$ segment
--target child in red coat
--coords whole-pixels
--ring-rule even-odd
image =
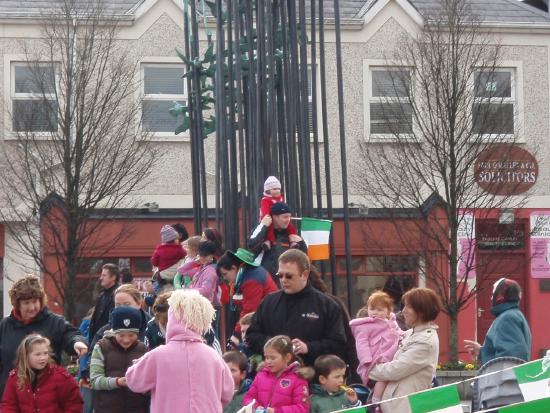
[[[179,241],[179,234],[171,225],[164,225],[160,232],[161,240],[161,244],[157,245],[151,259],[151,263],[156,269],[154,277],[154,281],[158,284],[153,283],[155,291],[158,295],[162,291],[162,287],[172,282],[176,274],[181,261],[185,257],[186,253]]]
[[[271,209],[273,205],[279,202],[285,202],[284,196],[281,191],[281,182],[274,176],[269,176],[264,183],[264,195],[261,199],[260,204],[260,221],[267,215],[271,215]],[[273,225],[271,225],[268,230],[264,247],[269,250],[275,241],[275,237]],[[287,228],[288,235],[297,235],[297,229],[290,223]]]
[[[10,372],[0,407],[0,411],[4,413],[81,413],[83,409],[83,401],[76,380],[62,367],[56,366],[51,358],[50,340],[38,334],[32,334],[25,337],[18,348],[16,357],[15,368]]]
[[[292,341],[288,336],[280,335],[269,339],[264,347],[265,367],[258,372],[251,386],[243,400],[243,406],[256,399],[255,408],[263,408],[268,413],[307,413],[309,409],[309,402],[308,381],[298,374],[299,362],[293,362],[294,357]]]

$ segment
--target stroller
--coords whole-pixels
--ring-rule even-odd
[[[472,412],[493,408],[496,408],[510,404],[525,401],[518,385],[513,370],[508,370],[486,377],[480,378],[472,383],[473,390],[472,395]],[[478,371],[478,375],[481,375],[498,371],[525,363],[522,359],[514,357],[499,357],[485,363]]]

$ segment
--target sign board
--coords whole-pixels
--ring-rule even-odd
[[[531,234],[530,238],[531,250],[531,274],[533,278],[550,278],[550,211],[535,211],[531,213],[530,220],[530,230]]]
[[[536,184],[538,177],[538,162],[530,152],[518,146],[509,144],[497,144],[489,147],[481,152],[475,162],[474,167],[475,179],[478,185],[486,191],[496,195],[517,195],[525,192]]]

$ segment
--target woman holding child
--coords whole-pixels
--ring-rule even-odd
[[[437,325],[433,323],[442,308],[440,298],[433,290],[425,288],[413,288],[403,295],[404,306],[403,311],[406,323],[410,328],[406,333],[398,348],[392,361],[378,364],[372,368],[368,377],[373,380],[387,382],[382,398],[384,400],[399,397],[430,388],[435,371],[439,353],[439,341],[437,331]],[[390,412],[409,413],[410,409],[407,399],[403,398],[392,402],[384,403],[380,405],[382,412]]]

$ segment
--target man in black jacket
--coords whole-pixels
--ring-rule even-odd
[[[265,297],[254,316],[251,325],[247,331],[247,341],[251,349],[256,353],[263,354],[263,347],[266,341],[273,336],[281,334],[288,335],[292,340],[294,352],[303,359],[306,365],[312,366],[317,357],[324,354],[332,354],[341,355],[346,343],[346,337],[343,327],[341,311],[336,302],[311,286],[309,280],[309,273],[310,261],[306,254],[299,250],[292,249],[283,253],[279,258],[278,270],[277,275],[281,281],[282,290],[271,294]]]
[[[120,274],[118,267],[114,264],[108,263],[103,265],[99,280],[103,290],[97,299],[92,317],[90,322],[89,335],[90,342],[100,328],[107,324],[109,321],[109,316],[114,306],[114,293],[118,285]]]
[[[280,286],[279,280],[274,276],[277,271],[279,256],[288,249],[295,248],[307,253],[307,247],[302,238],[295,234],[289,235],[287,229],[291,220],[291,209],[285,202],[278,202],[273,205],[271,209],[271,215],[266,215],[252,233],[248,241],[248,249],[256,255],[262,254],[261,262],[261,266],[268,271],[273,278],[276,284]],[[275,240],[269,249],[264,248],[264,243],[267,239],[269,228],[272,224]]]

